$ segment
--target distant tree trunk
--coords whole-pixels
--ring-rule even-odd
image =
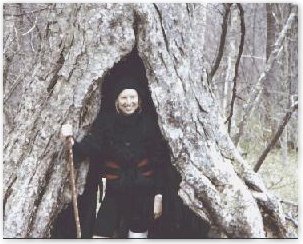
[[[274,100],[274,94],[271,93],[275,87],[274,82],[277,78],[277,75],[278,65],[273,65],[273,67],[268,73],[267,77],[264,81],[263,90],[263,98],[265,110],[264,117],[265,126],[271,131],[275,131],[274,121],[273,114],[273,108],[272,104]],[[282,30],[279,29],[277,21],[275,21],[276,9],[275,3],[266,3],[267,30],[266,49],[266,60],[268,60],[272,51],[275,49],[276,33],[278,33]],[[271,136],[271,132],[269,132],[268,138],[272,137]]]
[[[231,89],[233,80],[235,76],[235,65],[237,57],[237,51],[239,36],[240,24],[239,11],[236,4],[232,4],[230,8],[230,23],[228,36],[229,38],[228,47],[226,48],[227,64],[226,73],[226,77],[224,83],[222,97],[223,102],[222,107],[223,114],[224,116],[229,113],[228,112],[229,110],[228,106],[229,98],[228,94],[231,94]]]
[[[289,228],[279,201],[267,192],[259,175],[249,168],[233,144],[218,114],[218,107],[203,78],[203,62],[205,26],[206,6],[201,4],[4,4],[5,71],[4,100],[5,125],[4,134],[4,225],[4,238],[38,238],[49,237],[52,223],[64,204],[71,201],[70,192],[68,188],[68,168],[64,158],[63,143],[59,136],[61,125],[68,121],[73,124],[77,141],[82,138],[95,118],[100,106],[100,86],[105,75],[112,67],[135,47],[144,63],[151,93],[158,115],[158,122],[163,135],[170,147],[172,163],[181,174],[182,178],[179,194],[183,200],[194,212],[213,226],[224,236],[233,238],[290,237],[298,234]],[[88,165],[83,164],[77,174],[78,192],[82,192]]]
[[[281,77],[283,82],[282,83],[282,90],[287,92],[286,93],[283,97],[284,105],[282,108],[284,111],[290,109],[291,104],[291,100],[290,98],[291,94],[289,92],[289,83],[291,83],[290,79],[289,74],[291,74],[289,60],[289,56],[290,52],[289,47],[289,40],[290,34],[289,31],[286,39],[284,43],[283,52],[284,60],[282,68]],[[288,160],[288,124],[286,124],[282,134],[281,137],[280,143],[281,147],[281,163],[282,161],[286,167]]]
[[[275,22],[274,14],[275,14],[273,6],[275,4],[268,3],[267,5],[266,3],[266,8],[267,26],[267,30],[266,49],[266,59],[268,60],[269,57],[271,53],[274,48],[275,40],[275,33],[277,32]]]

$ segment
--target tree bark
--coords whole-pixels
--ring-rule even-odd
[[[297,236],[287,226],[279,200],[269,194],[258,174],[249,168],[233,144],[218,113],[218,106],[203,77],[203,56],[205,49],[204,37],[206,31],[204,23],[207,10],[203,4],[20,4],[18,12],[15,4],[5,4],[4,13],[4,38],[11,38],[11,43],[6,46],[6,54],[12,57],[7,63],[7,76],[4,90],[6,115],[4,134],[4,238],[49,238],[49,232],[54,219],[65,203],[72,201],[68,185],[68,169],[64,159],[63,143],[59,137],[61,125],[67,122],[73,124],[76,139],[80,140],[94,120],[100,107],[100,87],[105,76],[115,64],[135,47],[144,63],[152,97],[158,116],[158,122],[162,133],[169,145],[171,161],[182,176],[179,193],[184,202],[198,215],[216,228],[226,237],[237,238],[263,238],[269,230],[273,237],[284,237]],[[77,187],[80,194],[83,190],[88,165],[83,163],[77,173]],[[23,80],[14,87],[14,74],[22,75]],[[35,18],[37,18],[36,27],[32,29]]]

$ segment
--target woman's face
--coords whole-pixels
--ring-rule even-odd
[[[137,91],[134,89],[125,89],[118,95],[117,102],[118,108],[123,114],[128,115],[129,115],[135,112],[139,105],[139,100]]]

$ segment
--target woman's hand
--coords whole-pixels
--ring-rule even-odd
[[[157,194],[154,198],[154,219],[155,219],[159,218],[162,214],[162,196],[161,194]]]
[[[72,146],[74,143],[74,141],[72,137],[73,135],[73,129],[72,125],[68,124],[64,124],[63,126],[62,124],[61,131],[61,137],[64,139],[68,138],[66,137],[71,137]]]

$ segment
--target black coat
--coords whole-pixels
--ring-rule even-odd
[[[161,193],[163,186],[163,168],[165,163],[165,145],[155,120],[151,115],[142,112],[126,116],[115,113],[107,113],[100,116],[95,122],[92,130],[81,142],[74,145],[75,162],[82,161],[85,157],[89,157],[94,165],[94,170],[97,172],[99,180],[108,174],[117,176],[120,180],[108,180],[108,186],[109,190],[124,190],[127,188],[133,189],[135,187],[153,187],[156,193]],[[147,174],[150,173],[150,177],[142,177]]]
[[[126,117],[116,113],[109,113],[101,114],[94,123],[91,130],[83,140],[78,143],[76,141],[73,147],[74,155],[74,160],[77,165],[87,157],[90,161],[90,167],[83,195],[79,197],[79,204],[82,235],[85,239],[91,237],[93,233],[92,231],[95,221],[97,190],[100,185],[102,177],[108,174],[120,176],[118,180],[107,180],[107,193],[123,191],[148,191],[152,194],[163,193],[163,175],[165,163],[165,145],[155,119],[149,114],[141,112]],[[113,169],[106,166],[106,162],[115,162],[119,169]],[[143,167],[140,167],[140,162],[148,161]],[[150,173],[150,176],[144,177],[143,173]]]

